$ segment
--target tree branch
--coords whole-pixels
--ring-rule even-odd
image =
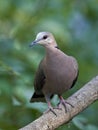
[[[71,119],[82,111],[98,99],[98,76],[97,76],[94,78],[89,82],[85,85],[79,90],[70,97],[67,99],[67,103],[68,102],[74,106],[75,107],[72,107],[68,105],[67,104],[68,111],[69,112],[65,113],[65,110],[63,106],[61,106],[62,108],[62,110],[56,110],[54,111],[58,114],[57,115],[56,117],[53,113],[50,112],[46,114],[43,115],[34,121],[23,128],[19,129],[20,130],[52,130],[60,126],[61,125],[66,123],[70,121]]]

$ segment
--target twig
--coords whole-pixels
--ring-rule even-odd
[[[54,129],[59,127],[59,126],[68,122],[75,116],[78,114],[98,99],[98,76],[97,76],[94,78],[89,82],[85,85],[79,90],[66,100],[68,102],[74,106],[74,107],[69,106],[71,105],[67,105],[68,111],[69,112],[65,113],[65,110],[63,106],[61,106],[62,108],[62,110],[55,110],[55,113],[57,113],[57,116],[56,116],[52,113],[50,112],[46,114],[43,115],[31,123],[24,127],[18,130],[54,130]]]

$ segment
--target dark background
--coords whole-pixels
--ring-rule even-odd
[[[30,104],[29,101],[33,93],[33,81],[35,72],[40,61],[44,55],[44,50],[42,46],[37,46],[33,48],[29,48],[29,44],[34,40],[37,33],[41,31],[49,31],[53,33],[59,46],[61,50],[70,55],[73,55],[78,60],[80,73],[79,76],[78,81],[74,88],[65,94],[64,97],[66,98],[72,94],[80,88],[87,82],[91,79],[98,74],[98,0],[34,0],[0,0],[0,130],[15,130],[24,126],[41,116],[43,111],[47,110],[47,105],[44,103],[36,103]],[[98,130],[98,101],[88,108],[73,119],[69,124],[61,126],[56,130]],[[56,96],[51,103],[58,104],[58,100]]]

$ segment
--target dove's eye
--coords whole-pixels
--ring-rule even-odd
[[[48,36],[46,35],[42,37],[44,38],[42,39],[47,39]]]

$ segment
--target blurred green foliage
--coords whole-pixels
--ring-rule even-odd
[[[47,105],[43,103],[36,103],[30,104],[29,100],[33,93],[33,81],[35,72],[40,61],[44,55],[44,49],[39,46],[33,48],[29,48],[29,43],[33,41],[37,33],[41,31],[49,31],[54,34],[56,39],[59,46],[64,52],[77,58],[79,65],[80,74],[77,83],[74,88],[64,95],[66,98],[77,90],[88,81],[98,74],[98,0],[48,0],[50,1],[44,0],[16,0],[18,1],[12,0],[0,0],[0,130],[14,130],[23,127],[37,118],[38,118],[47,107]],[[94,103],[94,104],[76,117],[72,121],[70,124],[59,127],[58,130],[63,130],[67,129],[72,130],[98,130],[98,122],[97,118],[98,114],[98,103]],[[56,96],[52,101],[54,104],[58,102]]]

